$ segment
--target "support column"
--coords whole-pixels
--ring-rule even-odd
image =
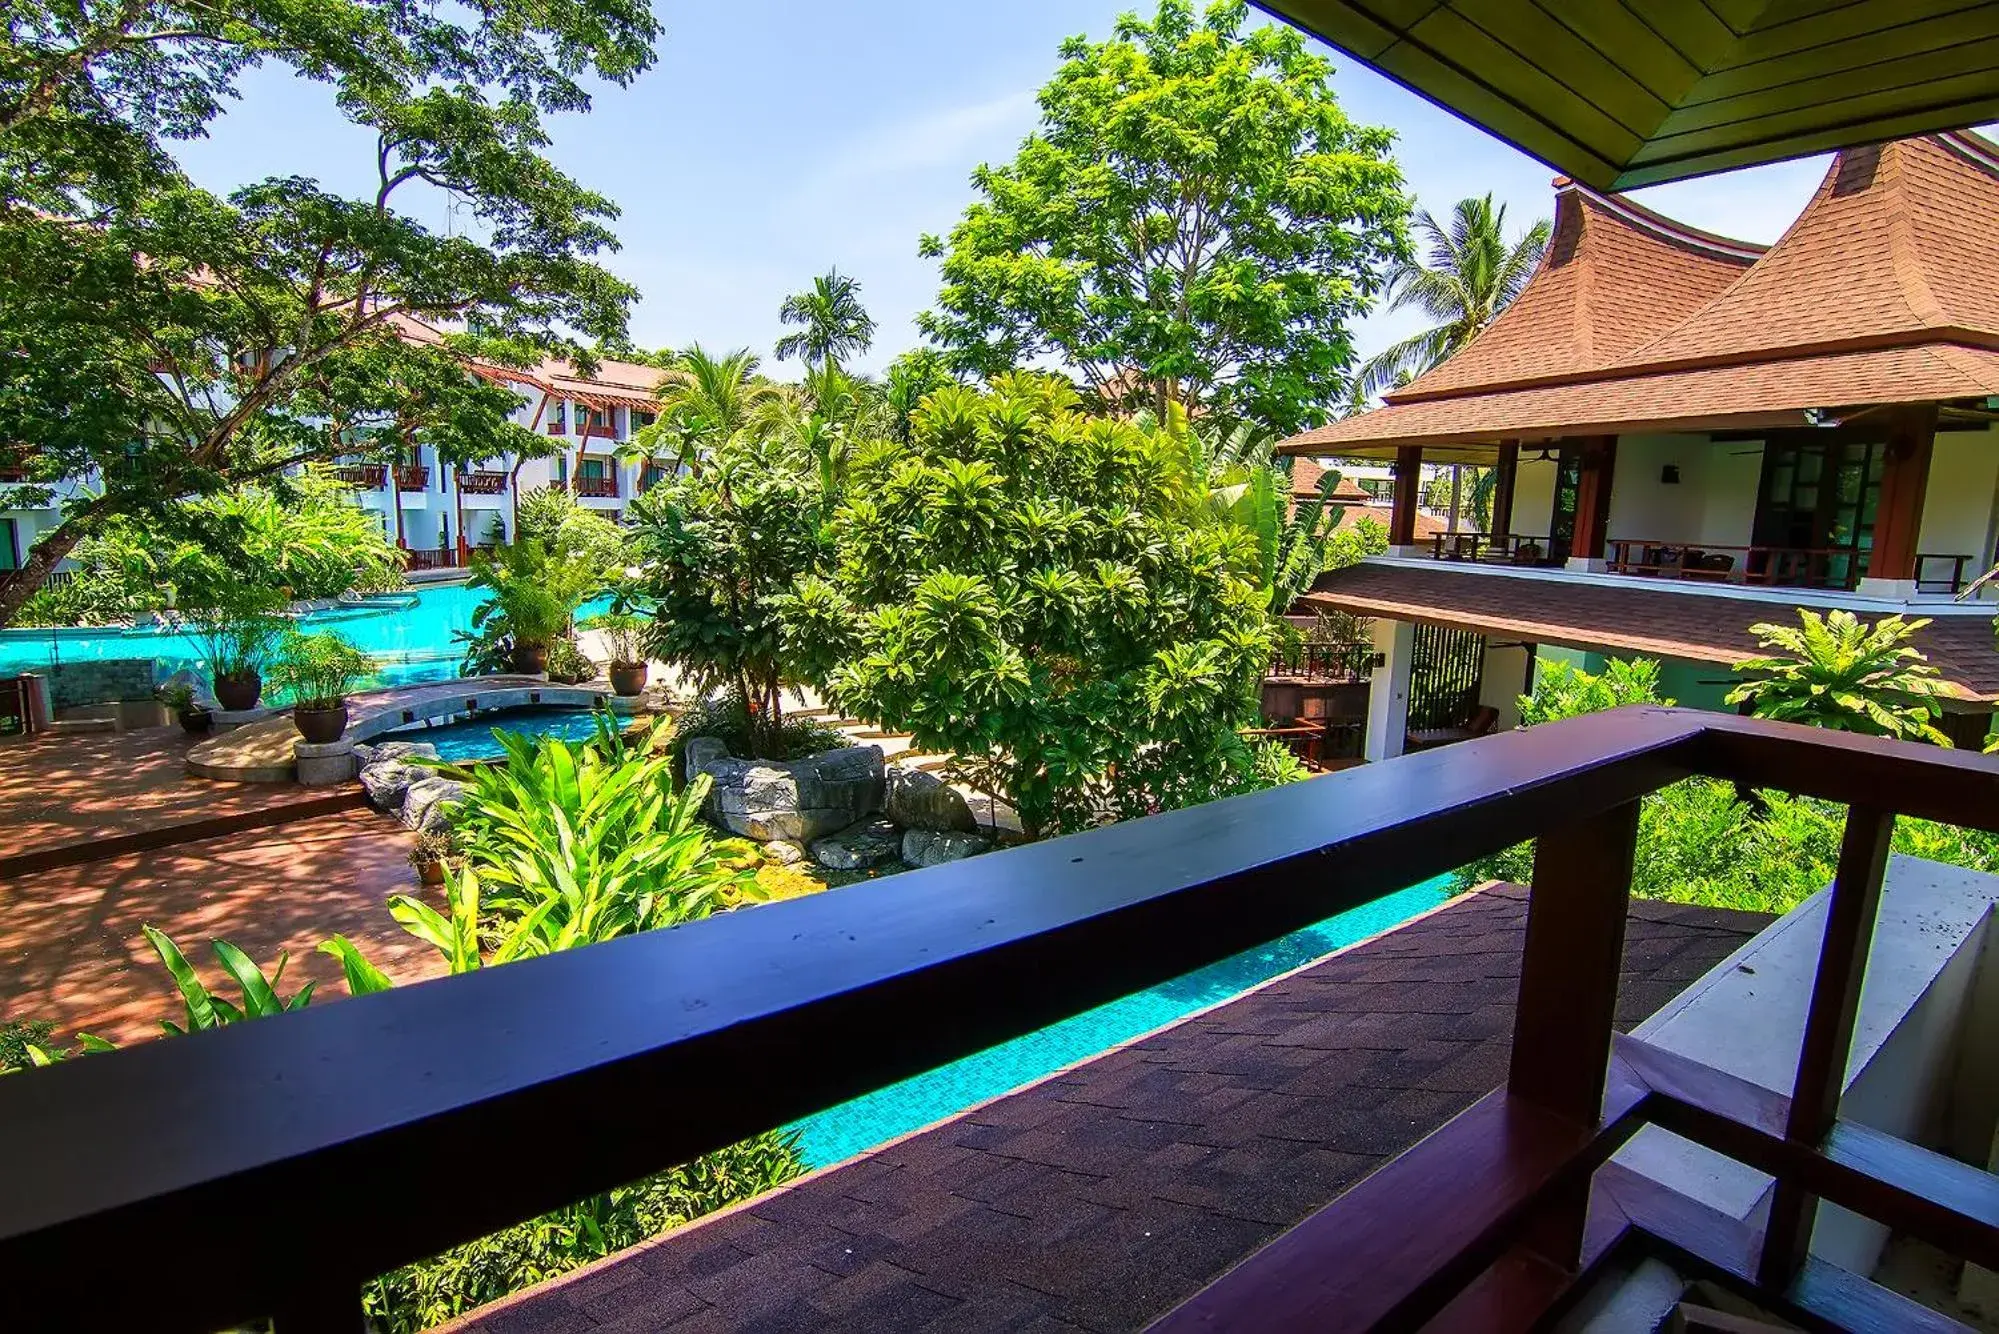
[[[1890,416],[1868,574],[1857,589],[1861,594],[1905,599],[1915,596],[1917,546],[1932,457],[1937,418],[1935,403],[1896,408]]]
[[[1399,757],[1405,750],[1413,653],[1413,623],[1378,617],[1372,621],[1374,650],[1382,656],[1382,665],[1374,669],[1370,681],[1365,732],[1364,757],[1370,762]]]
[[[1603,570],[1614,460],[1614,437],[1597,437],[1583,441],[1579,447],[1580,472],[1578,480],[1574,531],[1568,569],[1592,571]]]
[[[1415,555],[1415,525],[1420,495],[1422,448],[1418,446],[1403,446],[1398,449],[1393,468],[1393,490],[1388,540],[1391,555]]]
[[[1519,445],[1517,441],[1507,441],[1500,444],[1496,464],[1489,533],[1495,548],[1509,547],[1512,515],[1517,475]]]

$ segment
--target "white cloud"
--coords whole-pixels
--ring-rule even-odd
[[[1033,126],[1038,116],[1035,91],[1025,89],[980,102],[911,115],[873,125],[838,144],[812,174],[815,181],[877,179],[946,168],[954,173],[965,172],[984,155],[1007,150]]]

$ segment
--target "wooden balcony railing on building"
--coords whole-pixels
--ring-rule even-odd
[[[1612,539],[1606,544],[1607,568],[1613,573],[1757,586],[1853,591],[1862,579],[1862,554],[1848,548],[1803,548],[1701,544],[1679,544],[1633,539]],[[1975,558],[1968,555],[1932,554],[1916,556],[1916,585],[1920,592],[1956,593],[1967,580],[1966,570]]]
[[[615,473],[598,476],[578,475],[572,479],[572,487],[575,494],[579,496],[605,498],[616,498],[619,494],[618,478]]]
[[[510,479],[509,473],[503,471],[476,470],[458,473],[458,486],[461,493],[471,495],[500,495],[507,491]]]
[[[1446,533],[1432,535],[1432,558],[1438,560],[1526,566],[1546,565],[1550,560],[1551,543],[1548,537],[1511,534],[1495,535],[1480,533]]]
[[[1477,1330],[1529,1329],[1617,1257],[1662,1250],[1815,1327],[1920,1328],[1907,1300],[1808,1256],[1803,1242],[1820,1197],[1972,1262],[1999,1269],[1999,1187],[1989,1175],[1839,1119],[1838,1096],[1895,812],[1999,831],[1999,762],[1972,754],[1690,711],[1633,708],[1519,732],[604,944],[0,1078],[0,1132],[19,1146],[0,1197],[0,1260],[11,1328],[206,1331],[272,1318],[276,1334],[361,1329],[360,1287],[368,1277],[1151,986],[1538,835],[1511,1068],[1504,1086],[1166,1317],[1162,1328],[1413,1329],[1439,1313]],[[1641,797],[1694,773],[1851,804],[1795,1088],[1787,1099],[1629,1039],[1614,1039],[1612,1022]],[[1644,1123],[1656,1123],[1779,1179],[1768,1230],[1714,1222],[1684,1198],[1605,1165],[1613,1149]],[[507,1163],[465,1191],[412,1189],[439,1162]],[[553,1123],[590,1126],[559,1154],[520,1154]],[[56,1284],[83,1256],[117,1282]]]
[[[445,547],[441,548],[420,548],[410,549],[405,552],[406,568],[413,571],[448,569],[456,568],[458,564],[456,548]]]
[[[410,491],[421,491],[427,488],[429,480],[429,469],[427,465],[404,464],[396,467],[397,484],[400,489]]]
[[[334,468],[333,473],[337,480],[348,485],[367,490],[381,489],[387,487],[387,466],[380,464],[342,465]]]

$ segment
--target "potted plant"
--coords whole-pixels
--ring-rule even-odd
[[[239,712],[255,709],[263,691],[263,670],[284,627],[282,619],[268,612],[219,609],[199,614],[200,632],[208,647],[214,693],[218,703],[224,711]]]
[[[615,693],[620,696],[636,696],[642,693],[647,681],[648,669],[642,645],[642,637],[647,621],[632,612],[614,610],[585,620],[578,628],[602,633],[610,654],[609,678]]]
[[[426,886],[439,886],[445,883],[449,860],[457,854],[457,848],[450,834],[440,829],[419,832],[408,856],[409,863],[417,873],[420,883]]]
[[[572,630],[575,613],[599,578],[595,571],[580,559],[553,552],[539,539],[527,539],[475,556],[467,586],[488,591],[489,597],[472,612],[473,630],[493,640],[509,640],[512,670],[533,676],[548,673],[550,648]]]
[[[545,662],[547,675],[551,681],[566,684],[579,684],[593,679],[596,673],[595,665],[583,653],[573,633],[566,633],[555,640],[548,648]]]
[[[372,660],[343,637],[334,632],[303,633],[293,630],[283,638],[270,672],[270,683],[291,698],[295,725],[306,744],[324,745],[339,740],[347,725],[346,695],[372,673]]]
[[[212,717],[209,711],[196,703],[193,687],[185,682],[176,682],[161,687],[157,693],[160,702],[167,708],[175,713],[183,729],[190,734],[200,734],[209,730],[212,724]]]

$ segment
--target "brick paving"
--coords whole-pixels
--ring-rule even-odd
[[[412,837],[391,819],[361,809],[0,880],[0,1020],[52,1020],[62,1040],[82,1029],[122,1042],[158,1036],[160,1019],[181,1017],[172,982],[143,937],[141,925],[152,924],[170,935],[223,996],[235,996],[209,954],[208,941],[218,936],[238,945],[268,971],[282,949],[291,953],[282,994],[315,978],[325,999],[346,995],[336,961],[314,952],[318,942],[337,932],[351,937],[398,982],[440,973],[435,953],[400,930],[383,906],[388,894],[414,890],[414,874],[405,862]],[[229,791],[232,785],[200,784]]]
[[[0,859],[46,851],[110,835],[136,834],[190,821],[271,810],[325,799],[324,791],[289,785],[222,784],[189,777],[185,769],[186,750],[199,739],[174,726],[117,733],[49,734],[0,744]]]
[[[1506,1066],[1525,917],[1524,890],[1497,886],[1207,1012],[855,1160],[482,1311],[451,1327],[458,1334],[695,1331],[1128,1330],[1142,1326],[1501,1083]],[[1625,1029],[1657,1009],[1768,921],[1760,915],[1639,902],[1632,909],[1617,1018]]]

